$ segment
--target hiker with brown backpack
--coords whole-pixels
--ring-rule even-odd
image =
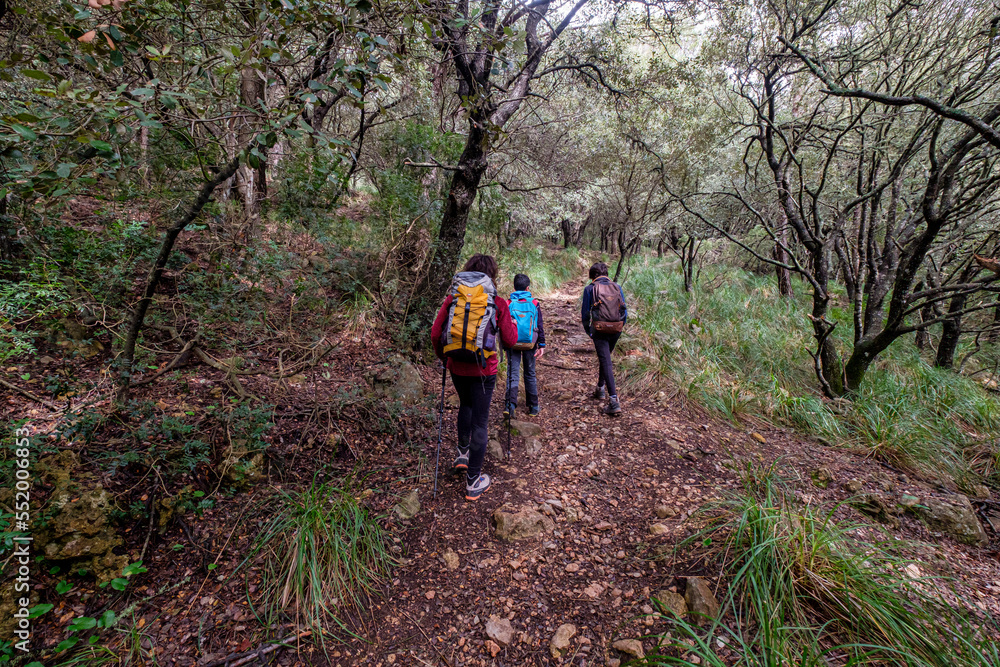
[[[475,501],[491,486],[490,476],[481,472],[488,439],[488,425],[490,405],[495,386],[500,347],[510,349],[517,341],[517,329],[511,317],[508,302],[496,294],[497,263],[491,255],[475,254],[466,263],[462,272],[455,275],[452,286],[439,311],[432,327],[432,342],[437,355],[451,372],[452,381],[460,401],[457,423],[458,453],[454,463],[455,470],[466,472],[466,500]]]
[[[584,289],[581,314],[584,329],[593,340],[599,363],[598,385],[591,397],[601,401],[607,396],[609,401],[603,412],[609,415],[619,415],[622,411],[616,390],[611,355],[619,339],[627,318],[627,312],[624,293],[620,285],[608,279],[608,265],[603,262],[597,262],[591,266],[589,273],[591,283]]]

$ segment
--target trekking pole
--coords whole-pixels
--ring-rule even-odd
[[[507,460],[511,460],[511,431],[512,409],[510,400],[512,377],[512,362],[511,349],[508,347],[507,391],[505,399],[506,403],[505,408],[507,408],[506,428],[507,432],[507,447],[506,456]]]
[[[434,483],[433,496],[436,500],[440,451],[442,441],[443,425],[444,403],[444,396],[446,384],[446,378],[447,370],[446,366],[443,362],[441,392],[439,406],[439,435],[437,443]]]

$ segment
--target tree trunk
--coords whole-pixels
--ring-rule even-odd
[[[995,343],[1000,341],[1000,295],[997,296],[997,304],[994,309],[993,327],[989,334],[987,339],[989,343]]]
[[[942,336],[938,346],[935,362],[935,366],[943,368],[954,368],[954,357],[962,332],[962,317],[961,312],[965,309],[969,295],[965,293],[957,293],[950,300],[947,319],[942,322]],[[970,262],[962,272],[958,279],[960,283],[967,283],[975,277],[979,270],[976,264]]]
[[[915,333],[915,338],[914,343],[918,350],[923,351],[929,342],[929,333],[927,328],[920,328]],[[931,304],[925,304],[919,312],[920,322],[922,323],[932,318]],[[921,280],[914,288],[914,292],[922,291],[924,284]]]
[[[693,273],[697,248],[697,241],[695,237],[689,235],[681,246],[681,255],[685,292],[690,293],[693,291]]]
[[[843,396],[848,387],[857,387],[848,381],[845,386],[845,374],[846,370],[830,336],[834,326],[826,320],[830,300],[828,294],[830,253],[828,247],[822,246],[811,254],[815,267],[813,275],[821,290],[813,289],[813,306],[811,318],[818,347],[817,354],[819,365],[818,371],[820,375],[819,379],[824,391],[830,398]],[[867,367],[867,362],[858,377],[858,383],[862,380]],[[857,345],[851,357],[852,361],[858,352]]]
[[[942,323],[942,335],[938,345],[934,366],[949,369],[954,366],[954,357],[962,332],[962,315],[952,315]],[[955,312],[956,302],[961,302],[960,310],[964,305],[966,298],[954,297],[948,312]]]
[[[782,213],[782,222],[776,235],[778,242],[775,243],[774,252],[774,259],[784,264],[788,264],[790,259],[784,248],[787,247],[787,220]],[[781,267],[775,267],[777,282],[780,296],[785,297],[793,297],[791,277],[791,273],[788,269]]]
[[[572,225],[569,219],[564,217],[560,221],[560,226],[563,237],[563,241],[564,249],[568,249],[570,247],[573,235],[573,230]]]
[[[16,230],[11,219],[7,216],[8,204],[6,196],[0,196],[0,259],[9,262],[14,259],[15,251],[15,246]]]
[[[452,278],[462,253],[469,213],[475,199],[479,183],[488,165],[485,149],[486,139],[481,118],[470,118],[470,133],[454,174],[443,214],[437,242],[428,272],[423,279],[416,293],[431,300],[427,307],[443,299],[450,286]],[[418,310],[413,313],[419,317]]]
[[[142,329],[145,316],[178,236],[198,215],[208,202],[217,187],[235,174],[240,165],[238,155],[219,172],[213,180],[204,184],[198,196],[183,216],[166,231],[157,257],[148,274],[143,294],[133,314],[124,343],[118,378],[118,400],[123,399],[127,395],[138,336]]]
[[[843,373],[844,379],[841,395],[855,393],[860,387],[868,369],[877,356],[881,351],[869,350],[867,345],[859,343],[855,345],[853,352],[844,367]]]
[[[592,219],[592,215],[588,215],[583,221],[579,227],[575,235],[575,239],[574,246],[580,246],[583,240],[584,234],[590,223]]]
[[[256,169],[248,164],[240,166],[240,178],[243,186],[242,190],[244,209],[248,225],[246,242],[255,239],[258,233],[260,204],[267,195],[266,174],[267,156],[262,154]],[[256,110],[264,98],[264,82],[256,69],[247,67],[240,72],[240,95],[242,105],[246,108]],[[254,114],[242,119],[238,140],[239,145],[250,146],[259,128],[259,122]],[[264,152],[264,147],[258,144],[257,149],[260,154]]]
[[[148,155],[149,133],[149,128],[145,126],[141,126],[140,131],[140,176],[142,185],[146,188],[149,184],[149,162]]]

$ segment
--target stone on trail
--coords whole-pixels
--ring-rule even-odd
[[[78,474],[79,456],[71,450],[63,450],[59,453],[41,458],[36,464],[35,471],[45,481],[54,487],[47,506],[48,521],[42,525],[34,524],[36,531],[33,535],[33,551],[44,554],[49,561],[67,561],[72,569],[84,567],[101,582],[107,582],[121,575],[122,568],[129,562],[124,556],[114,554],[114,550],[123,544],[111,517],[114,507],[114,497],[99,484],[85,491],[80,484],[90,475]],[[6,627],[6,617],[0,617],[0,626]]]
[[[815,486],[826,489],[830,482],[834,480],[833,474],[827,467],[823,466],[816,469],[811,472],[811,477]]]
[[[848,491],[852,493],[856,493],[861,490],[862,486],[862,482],[856,479],[851,479],[846,483],[846,487]]]
[[[513,541],[532,538],[552,531],[556,524],[550,519],[532,508],[525,508],[515,512],[509,507],[501,507],[494,512],[493,517],[496,527],[496,535],[499,540]]]
[[[864,493],[849,501],[851,505],[860,512],[880,522],[894,527],[898,526],[899,522],[895,515],[900,511],[887,499],[877,494],[871,493]]]
[[[448,570],[457,570],[460,564],[458,555],[450,548],[442,554],[442,558]]]
[[[541,435],[543,431],[540,425],[532,422],[516,420],[511,420],[510,425],[513,436],[536,437]]]
[[[513,642],[514,631],[509,620],[496,616],[491,616],[486,624],[486,633],[488,637],[502,646],[508,646]]]
[[[667,526],[661,523],[656,523],[651,525],[649,529],[650,534],[654,536],[660,536],[668,534],[670,530]]]
[[[487,446],[487,453],[492,459],[500,461],[504,460],[504,450],[499,440],[489,438]]]
[[[687,604],[683,596],[678,593],[668,590],[661,590],[653,594],[653,598],[659,601],[665,609],[671,612],[678,617],[681,618],[687,613],[688,609]]]
[[[928,497],[923,499],[921,504],[914,506],[912,510],[930,529],[946,533],[953,536],[960,542],[971,545],[984,545],[988,540],[986,533],[981,525],[969,500],[966,496],[956,494],[947,498]]]
[[[423,398],[423,380],[415,366],[401,357],[395,356],[389,360],[389,365],[375,376],[373,382],[376,392],[389,398],[398,400],[410,406],[417,403]]]
[[[550,642],[550,653],[554,659],[559,659],[570,646],[570,641],[577,631],[576,625],[570,624],[563,624],[557,629]]]
[[[528,457],[533,458],[539,458],[544,450],[544,446],[540,438],[534,436],[525,438],[525,450]]]
[[[613,648],[627,654],[639,659],[645,659],[645,653],[641,641],[634,639],[622,639],[613,643]]]
[[[718,613],[720,606],[707,582],[702,577],[688,577],[685,595],[685,600],[689,609],[695,616],[695,622],[701,625],[711,623]]]
[[[419,490],[414,488],[409,494],[399,501],[394,510],[401,519],[407,520],[412,518],[420,511]]]
[[[660,505],[656,506],[655,511],[657,518],[664,519],[672,517],[677,515],[678,511],[677,509],[665,504]]]

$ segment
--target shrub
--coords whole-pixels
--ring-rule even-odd
[[[314,479],[312,484],[301,491],[283,492],[277,499],[277,509],[273,517],[257,535],[255,545],[248,559],[263,556],[263,583],[258,601],[266,621],[272,623],[284,616],[291,617],[297,625],[312,628],[316,639],[320,639],[325,632],[350,631],[349,613],[361,609],[387,576],[393,561],[388,551],[386,534],[376,520],[354,497],[350,478],[338,486]]]
[[[952,667],[994,664],[1000,648],[987,634],[997,629],[989,617],[978,624],[968,613],[936,595],[943,582],[912,576],[912,563],[899,555],[900,541],[864,541],[861,526],[838,524],[833,518],[836,507],[824,513],[811,508],[798,510],[789,502],[773,469],[747,469],[743,490],[721,504],[724,515],[716,525],[689,540],[711,540],[723,555],[723,570],[730,583],[720,614],[731,613],[733,627],[725,628],[717,618],[705,634],[686,621],[669,617],[679,635],[667,641],[662,655],[649,659],[647,665],[691,665],[690,656],[698,656],[701,665],[732,665],[717,654],[717,638],[731,635],[730,648],[738,654],[737,665],[882,665]]]

